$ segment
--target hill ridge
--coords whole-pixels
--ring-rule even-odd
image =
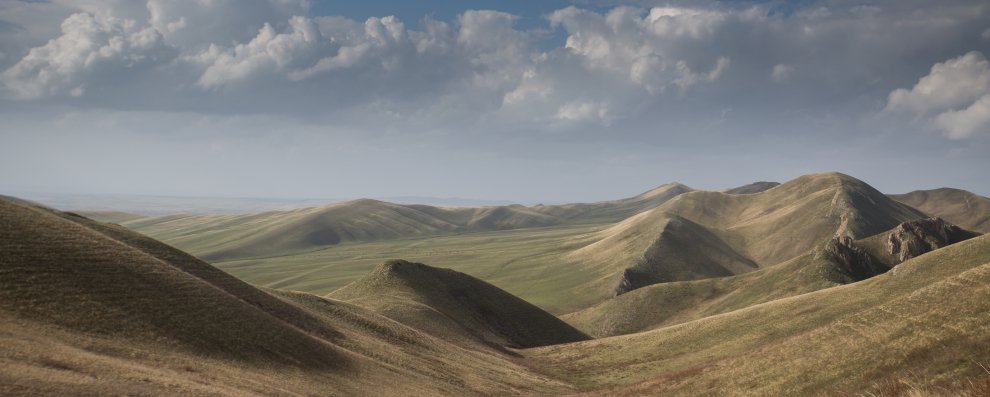
[[[524,348],[577,341],[589,338],[584,334],[547,312],[492,285],[461,272],[395,259],[381,263],[362,278],[328,295],[328,297],[362,305],[412,327],[434,331],[443,328],[447,330],[448,339],[464,342],[473,339],[489,346]],[[411,305],[424,305],[433,312],[428,313],[436,321],[450,320],[445,324],[432,323],[427,325],[422,319],[412,318],[401,311]]]

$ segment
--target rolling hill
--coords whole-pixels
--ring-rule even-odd
[[[964,379],[988,378],[983,368],[990,359],[990,336],[986,327],[990,320],[990,238],[984,235],[912,258],[896,266],[892,271],[863,281],[773,301],[646,332],[536,349],[526,352],[537,367],[548,369],[548,374],[574,383],[587,390],[586,395],[665,395],[808,395],[874,392],[892,379],[920,386],[917,393],[925,395],[926,386],[936,388],[931,395],[965,395],[959,390],[974,387],[985,392],[990,380],[972,385]],[[912,390],[904,385],[903,393]]]
[[[978,236],[934,218],[895,223],[884,232],[855,240],[849,236],[903,215],[842,175],[819,175],[809,181],[832,180],[804,193],[809,202],[824,194],[839,206],[851,200],[832,223],[809,228],[834,230],[815,248],[777,264],[762,265],[733,276],[661,283],[632,290],[611,300],[644,310],[670,310],[663,321],[643,326],[646,331],[594,340],[537,307],[465,273],[399,260],[385,262],[357,281],[325,297],[298,292],[254,287],[188,254],[123,227],[0,198],[0,394],[5,395],[423,395],[806,395],[873,392],[897,379],[951,393],[983,386],[965,383],[981,377],[990,355],[990,236]],[[692,212],[647,211],[620,223],[627,230],[675,230],[671,237],[707,239],[698,249],[726,248],[748,260],[752,254],[730,232],[759,222],[740,215],[766,204],[738,204],[735,221],[715,229],[710,219]],[[602,270],[564,261],[550,273],[526,275],[535,283],[553,279],[554,274],[586,280],[575,294],[589,295],[587,274]],[[793,230],[805,230],[780,220],[805,207],[779,202],[766,216]],[[592,246],[610,228],[566,239]],[[688,193],[658,208],[698,208],[678,201],[697,193]],[[786,184],[762,193],[724,196],[747,200],[781,190]],[[813,222],[831,215],[827,205],[824,213],[808,211]]]
[[[736,276],[677,282],[658,283],[612,298],[592,307],[562,316],[562,318],[585,332],[598,337],[628,334],[676,324],[741,309],[754,305],[859,281],[884,273],[901,262],[950,245],[976,237],[977,233],[967,231],[936,218],[928,218],[905,222],[886,232],[853,242],[846,237],[833,238],[822,246],[786,262]]]
[[[893,199],[918,209],[930,215],[945,219],[966,229],[983,233],[990,233],[990,199],[964,190],[948,188],[942,188],[931,190],[919,190],[904,194],[890,195]]]
[[[923,217],[923,213],[889,198],[858,179],[838,173],[806,175],[760,193],[735,195],[720,192],[696,191],[682,194],[651,210],[639,214],[601,232],[597,241],[570,254],[568,258],[583,263],[594,263],[613,270],[613,277],[604,279],[597,288],[600,294],[621,293],[658,282],[682,281],[741,274],[798,257],[838,236],[862,238],[887,230],[902,222]]]
[[[660,204],[691,189],[679,184],[668,184],[631,198],[587,204],[541,205],[529,207],[518,205],[470,208],[403,205],[368,199],[353,200],[320,207],[252,214],[222,215],[168,215],[124,220],[114,215],[104,220],[121,220],[122,225],[179,247],[210,261],[280,256],[319,249],[345,242],[372,241],[472,232],[531,228],[570,224],[583,224],[599,222],[613,222]]]
[[[332,293],[328,297],[365,307],[410,326],[453,341],[480,342],[488,346],[524,348],[572,342],[589,339],[586,335],[541,309],[485,282],[460,272],[399,260],[392,260],[382,264],[363,278]]]
[[[503,355],[455,345],[355,306],[307,294],[259,290],[183,252],[120,227],[8,200],[0,201],[0,325],[0,395],[106,395],[111,394],[174,395],[400,395],[530,394],[567,391],[569,386],[534,373]]]

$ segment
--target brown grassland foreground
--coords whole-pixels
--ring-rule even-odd
[[[891,201],[863,183],[837,173],[800,178],[768,190],[739,196],[674,187],[609,204],[504,211],[507,223],[486,211],[434,212],[427,219],[446,233],[432,247],[452,248],[468,240],[478,244],[475,255],[436,256],[438,263],[463,263],[454,270],[398,260],[378,262],[327,295],[247,283],[183,251],[123,227],[0,197],[0,395],[379,396],[493,395],[686,396],[990,396],[990,234],[909,256],[885,273],[859,280],[820,250],[837,228],[857,238],[849,250],[885,260],[881,244],[901,221],[934,214]],[[433,241],[417,235],[415,240],[354,242],[278,256],[252,259],[256,279],[284,280],[287,275],[265,276],[282,264],[305,267],[303,262],[371,247],[424,249]],[[707,239],[699,244],[716,248],[729,274],[712,277],[685,272],[696,251],[677,251],[675,242],[691,240],[683,236]],[[627,274],[622,269],[641,256],[638,268],[686,278],[645,286],[614,297],[606,296]],[[228,253],[244,253],[213,219],[184,221],[186,235],[205,233]],[[482,223],[503,225],[559,221],[556,227],[457,235],[449,231]],[[347,209],[301,212],[291,215],[319,235],[313,215],[338,217]],[[419,217],[429,210],[364,202],[362,206]],[[539,305],[510,293],[544,281],[550,285],[534,289]],[[224,218],[237,236],[247,236],[251,219]],[[300,247],[265,229],[255,237],[296,250]],[[333,268],[322,263],[307,272],[328,281]],[[643,210],[646,202],[654,207],[607,226],[601,220]],[[592,267],[592,257],[628,258]],[[801,244],[783,244],[773,239],[802,236]],[[946,194],[915,197],[927,206]],[[169,238],[191,242],[173,229]],[[339,224],[335,235],[354,236]],[[427,233],[422,227],[407,223],[410,231]],[[150,222],[166,234],[161,218]],[[536,272],[533,263],[554,262]],[[551,293],[563,286],[570,290],[560,296]],[[499,251],[521,259],[496,258]],[[586,224],[574,220],[589,213]],[[272,228],[290,228],[281,220]]]

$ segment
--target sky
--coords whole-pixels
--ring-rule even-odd
[[[0,194],[51,193],[82,194],[133,194],[208,197],[339,198],[407,196],[454,197],[534,203],[591,201],[627,197],[674,180],[699,189],[721,190],[759,180],[784,181],[812,172],[837,171],[852,175],[889,194],[948,186],[990,195],[990,4],[983,1],[566,1],[494,1],[146,0],[0,0]]]

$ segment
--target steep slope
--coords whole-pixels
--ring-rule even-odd
[[[744,273],[758,267],[773,265],[801,255],[837,236],[861,238],[887,230],[904,221],[924,217],[921,212],[892,200],[861,181],[843,174],[827,173],[803,176],[761,193],[740,195],[732,195],[718,192],[696,191],[682,194],[654,209],[630,218],[600,233],[600,240],[569,255],[570,259],[615,270],[611,283],[617,292],[629,282],[624,269],[644,269],[643,262],[653,258],[681,258],[684,268],[701,269],[719,266],[730,272],[710,276],[720,276]],[[708,230],[694,234],[708,238],[682,239],[683,244],[653,245],[655,241],[664,240],[663,234],[676,234],[678,229],[664,228],[673,215],[692,222],[695,230]],[[686,278],[664,278],[670,272],[654,274],[652,280],[669,281],[690,280],[703,273],[687,274]],[[697,252],[713,252],[711,247],[717,247],[718,262]],[[640,280],[651,280],[651,277],[638,276]],[[747,262],[756,266],[738,266]],[[601,285],[599,291],[610,287]]]
[[[0,395],[225,395],[424,395],[529,394],[568,391],[568,386],[534,374],[502,356],[454,345],[352,305],[305,294],[258,290],[187,254],[123,228],[100,223],[71,214],[0,200],[0,369]]]
[[[541,309],[476,278],[458,272],[400,260],[384,262],[365,277],[328,295],[332,298],[363,306],[416,328],[459,342],[481,342],[487,346],[524,348],[571,342],[589,339],[586,335]]]
[[[983,233],[990,233],[990,199],[964,190],[948,188],[942,188],[931,190],[919,190],[904,194],[890,195],[893,199],[918,209],[930,215],[945,219],[966,229]]]
[[[337,332],[319,324],[300,310],[276,300],[196,259],[154,244],[132,232],[107,226],[100,231],[86,226],[84,217],[79,224],[64,217],[73,217],[0,200],[0,242],[3,254],[0,258],[4,274],[0,291],[0,311],[26,320],[43,322],[95,335],[110,335],[130,340],[154,339],[173,347],[244,359],[306,363],[317,366],[344,367],[347,362],[335,349],[306,335],[312,333],[332,340]],[[230,336],[227,330],[244,328],[245,332]]]
[[[835,237],[822,246],[789,261],[737,276],[690,281],[654,284],[608,300],[587,309],[565,315],[563,319],[585,332],[598,337],[628,334],[685,322],[740,309],[754,305],[862,280],[887,271],[903,261],[974,237],[979,234],[966,231],[935,217],[905,222],[886,232],[853,242],[847,237]]]
[[[780,185],[781,184],[777,182],[759,181],[753,183],[729,189],[723,191],[724,193],[729,194],[750,194],[759,193]]]
[[[547,368],[553,375],[578,383],[596,395],[815,395],[825,392],[839,393],[866,389],[890,375],[957,388],[960,380],[987,375],[979,365],[990,357],[990,333],[985,331],[990,317],[990,236],[981,236],[910,259],[882,275],[864,281],[761,304],[736,311],[647,332],[559,346],[543,347],[527,352],[540,368]]]

